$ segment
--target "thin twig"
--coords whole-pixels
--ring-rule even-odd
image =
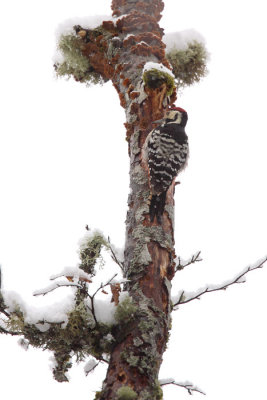
[[[124,266],[123,262],[119,261],[116,255],[116,254],[113,249],[111,243],[109,235],[108,238],[109,248],[111,252],[111,256],[114,262],[118,264],[122,271],[123,273],[124,271]]]
[[[61,325],[65,323],[66,323],[66,321],[56,322],[50,322],[46,320],[40,320],[38,321],[34,324],[45,325],[43,324],[56,325]]]
[[[182,291],[182,292],[178,300],[172,305],[175,307],[179,306],[178,305],[187,303],[193,300],[198,299],[198,301],[203,294],[212,292],[216,291],[225,290],[230,286],[236,284],[240,284],[245,282],[245,279],[242,279],[247,273],[252,271],[263,267],[267,260],[267,257],[257,265],[253,267],[249,267],[232,280],[225,283],[219,286],[211,288],[207,286],[207,287],[203,289],[199,289],[199,292],[196,292],[196,294],[187,297],[185,291]]]
[[[8,319],[10,317],[10,315],[6,310],[1,308],[0,311],[0,313],[4,314]]]
[[[102,289],[107,286],[110,285],[110,284],[112,281],[118,274],[117,273],[113,275],[105,284],[101,283],[100,287],[97,289],[91,297],[93,297],[94,298],[97,293]]]
[[[171,384],[177,386],[181,387],[187,390],[190,395],[193,395],[193,392],[197,392],[201,394],[206,395],[205,393],[192,384],[190,383],[183,383],[177,382],[173,379],[170,380],[166,382],[160,383],[160,386],[163,386]]]
[[[17,332],[11,331],[9,331],[4,328],[0,326],[0,333],[3,332],[1,333],[8,334],[13,336],[17,336],[22,334]]]
[[[186,267],[197,262],[203,261],[202,260],[200,257],[201,251],[200,251],[193,255],[190,260],[184,263],[181,263],[181,259],[182,258],[178,257],[178,261],[175,268],[175,271],[179,271],[184,269]]]
[[[98,324],[98,322],[95,313],[94,299],[97,293],[102,289],[107,286],[111,284],[112,280],[118,275],[117,273],[113,275],[105,284],[101,283],[101,284],[97,290],[91,296],[88,292],[88,297],[90,298],[91,302],[91,309],[89,306],[90,311],[91,311],[96,324]]]

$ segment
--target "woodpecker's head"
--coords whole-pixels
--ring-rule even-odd
[[[175,107],[173,106],[168,109],[163,119],[156,121],[153,122],[156,123],[161,123],[165,125],[168,124],[172,124],[174,123],[179,125],[185,127],[187,122],[188,118],[187,112],[183,109],[179,107]]]
[[[187,122],[188,118],[187,112],[183,109],[179,107],[170,107],[168,110],[164,119],[165,119],[167,124],[170,123],[175,123],[184,127],[185,127]]]

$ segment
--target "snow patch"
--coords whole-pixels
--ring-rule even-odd
[[[85,364],[84,369],[84,371],[86,376],[95,369],[95,368],[98,364],[98,363],[95,359],[91,359]]]
[[[111,304],[110,299],[105,300],[97,299],[94,302],[94,310],[97,321],[101,323],[101,322],[105,324],[115,324],[115,320],[114,316],[116,308],[115,304],[113,301]],[[90,307],[90,302],[89,305]]]
[[[148,62],[144,65],[143,72],[144,73],[150,70],[155,69],[161,72],[167,73],[168,74],[173,77],[175,77],[174,76],[171,70],[164,66],[163,64],[159,63],[152,62]]]
[[[55,33],[57,40],[59,39],[61,35],[65,35],[73,33],[73,27],[76,25],[80,25],[82,28],[87,29],[94,29],[99,26],[102,25],[103,21],[114,21],[114,18],[110,15],[93,15],[95,16],[80,17],[76,17],[70,18],[66,20],[59,24],[55,32]]]
[[[66,326],[68,319],[68,313],[74,308],[75,302],[74,298],[74,294],[69,294],[71,295],[65,297],[63,301],[58,302],[51,305],[47,305],[44,307],[36,307],[27,305],[17,293],[13,291],[3,291],[2,294],[6,305],[9,312],[14,312],[17,308],[23,313],[25,323],[34,324],[40,331],[44,331],[48,330],[50,326],[49,323],[62,323],[62,327]]]
[[[65,267],[61,273],[55,274],[50,277],[50,280],[54,280],[61,277],[72,277],[74,282],[78,282],[80,279],[81,278],[89,280],[91,280],[91,276],[78,267]]]
[[[184,50],[188,47],[188,43],[196,41],[205,45],[206,42],[204,38],[200,33],[193,29],[188,29],[178,32],[174,32],[165,34],[162,39],[166,46],[166,52],[168,52],[175,49],[178,50]]]
[[[159,382],[160,386],[161,386],[174,383],[175,381],[175,379],[173,378],[166,378],[164,379],[159,379]]]
[[[103,232],[101,230],[97,229],[97,230],[88,231],[78,242],[78,243],[80,250],[83,250],[87,248],[88,246],[88,242],[90,242],[93,238],[94,236],[98,235],[104,238],[105,237]]]

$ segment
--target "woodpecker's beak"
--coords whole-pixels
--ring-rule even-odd
[[[164,119],[160,119],[160,120],[153,121],[152,123],[155,124],[160,124],[164,122]]]

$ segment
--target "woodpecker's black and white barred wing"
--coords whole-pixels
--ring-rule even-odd
[[[178,172],[185,166],[188,153],[188,140],[183,128],[176,124],[170,124],[158,127],[153,130],[147,144],[148,159],[148,163],[150,178],[150,185],[153,194],[160,194],[166,191],[172,183],[173,179],[177,176]]]

